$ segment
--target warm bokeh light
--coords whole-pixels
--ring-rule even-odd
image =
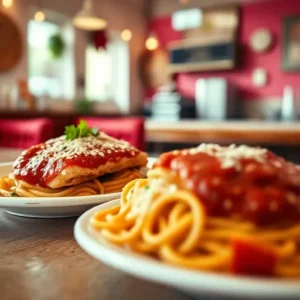
[[[183,5],[187,5],[189,2],[189,0],[179,0],[179,3]]]
[[[158,48],[159,44],[159,43],[156,37],[154,36],[149,36],[147,39],[145,45],[146,43],[146,48],[151,51],[156,50]]]
[[[44,12],[40,11],[37,11],[34,16],[34,20],[38,22],[43,22],[45,20],[45,16]]]
[[[2,0],[2,5],[7,8],[11,7],[13,4],[13,0]]]
[[[126,29],[122,31],[121,34],[121,38],[125,41],[130,41],[132,37],[132,32],[128,29]]]

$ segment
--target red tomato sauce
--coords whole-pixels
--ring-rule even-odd
[[[74,150],[71,155],[64,155],[69,148],[71,141],[59,144],[59,149],[53,144],[59,140],[54,138],[54,140],[34,146],[23,152],[14,164],[13,172],[16,179],[21,180],[33,185],[38,185],[42,187],[47,187],[49,182],[50,182],[59,174],[65,170],[68,166],[78,166],[84,168],[94,169],[109,162],[115,162],[119,161],[123,158],[128,158],[136,156],[138,154],[138,150],[128,144],[124,145],[121,141],[114,144],[115,145],[104,143],[99,138],[97,143],[93,139],[93,144],[89,143],[88,141],[80,144],[80,151]]]
[[[217,157],[202,152],[198,153],[185,153],[181,151],[176,151],[162,154],[155,164],[154,168],[161,167],[174,172],[180,177],[183,184],[186,189],[191,191],[199,197],[203,203],[209,215],[216,216],[226,216],[249,220],[259,224],[269,224],[288,221],[300,221],[300,167],[289,162],[269,151],[264,153],[262,162],[254,158],[241,157],[237,159],[239,167],[234,166],[224,167],[221,160]]]

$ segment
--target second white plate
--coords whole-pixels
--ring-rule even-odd
[[[0,208],[3,208],[7,212],[11,214],[25,217],[48,218],[56,218],[77,216],[96,205],[110,201],[114,199],[120,198],[121,193],[112,193],[110,194],[75,197],[38,197],[34,198],[24,197],[0,197]],[[6,176],[11,172],[13,162],[7,163],[0,163],[0,176]],[[150,168],[155,160],[154,158],[148,158],[148,163],[147,167]]]

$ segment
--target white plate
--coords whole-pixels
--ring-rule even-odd
[[[77,216],[94,206],[120,197],[120,193],[111,193],[111,194],[87,196],[82,196],[78,197],[74,196],[70,197],[38,197],[34,198],[24,197],[0,197],[0,208],[3,208],[7,212],[11,214],[26,217],[49,218],[56,218]],[[7,176],[11,172],[13,162],[7,163],[0,163],[0,176]],[[151,167],[155,159],[153,158],[148,158],[148,167]]]
[[[113,206],[119,204],[119,199],[93,208],[82,215],[76,222],[74,231],[75,237],[78,243],[85,251],[96,259],[103,262],[108,265],[135,276],[141,278],[175,287],[188,293],[194,296],[214,295],[225,297],[239,297],[242,299],[248,298],[263,299],[300,299],[300,280],[288,281],[276,279],[271,279],[247,277],[228,275],[190,270],[169,265],[139,254],[137,254],[105,241],[98,232],[89,225],[89,220],[93,213]]]
[[[115,199],[120,196],[120,193],[113,193],[111,194],[87,196],[73,197],[38,197],[34,198],[24,197],[0,197],[0,208],[3,208],[7,212],[11,214],[26,217],[51,218],[55,218],[77,216],[96,205]],[[4,163],[0,164],[0,176],[6,176],[12,171],[12,162],[8,163]]]

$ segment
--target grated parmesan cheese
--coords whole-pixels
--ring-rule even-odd
[[[106,154],[130,152],[129,153],[133,156],[138,154],[138,150],[125,141],[118,140],[109,136],[102,132],[100,132],[98,136],[91,136],[83,137],[72,140],[66,140],[64,136],[48,140],[44,145],[38,145],[32,147],[41,147],[29,160],[24,168],[20,172],[20,176],[25,176],[30,169],[34,175],[45,160],[47,163],[44,171],[51,175],[54,171],[53,167],[55,161],[62,165],[65,159],[71,159],[80,156],[86,157],[91,156],[98,156],[105,157]],[[16,167],[25,160],[26,155],[31,149],[23,151],[20,157],[14,162],[14,167]]]
[[[184,150],[181,154],[185,155],[201,153],[205,153],[209,155],[217,158],[221,163],[222,168],[229,168],[234,167],[237,169],[241,169],[240,159],[252,159],[260,163],[265,163],[265,154],[267,153],[267,149],[251,147],[244,145],[237,146],[233,144],[228,147],[223,147],[219,145],[215,144],[200,144],[197,148],[193,148],[189,150]]]

